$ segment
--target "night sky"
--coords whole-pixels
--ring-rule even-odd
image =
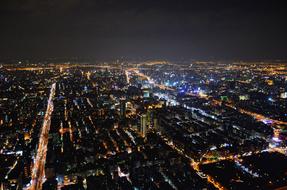
[[[287,59],[287,9],[281,0],[260,1],[256,0],[200,0],[196,1],[190,0],[66,0],[0,0],[0,58],[38,58],[61,57],[76,57],[102,59],[116,59],[122,57],[128,59],[193,59],[208,60]]]

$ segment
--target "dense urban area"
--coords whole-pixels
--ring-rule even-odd
[[[96,189],[123,190],[154,190],[159,189],[184,190],[191,189],[200,190],[287,189],[287,153],[286,149],[287,131],[287,64],[283,62],[201,62],[197,61],[183,62],[153,61],[120,61],[95,63],[47,61],[43,62],[15,61],[11,63],[0,62],[0,190],[92,190]]]

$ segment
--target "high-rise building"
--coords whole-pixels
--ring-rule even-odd
[[[147,123],[146,124],[148,127],[151,126],[152,120],[152,111],[149,109],[148,108],[146,115],[147,119]]]
[[[158,119],[156,118],[154,118],[153,123],[153,127],[154,129],[158,129]]]
[[[141,121],[140,124],[141,124],[140,127],[140,132],[143,137],[145,137],[147,129],[147,116],[148,115],[144,114],[142,116],[141,114],[140,121]]]
[[[120,100],[120,117],[121,119],[125,119],[126,115],[126,101],[124,100]]]
[[[143,97],[145,98],[149,98],[150,97],[150,93],[151,93],[149,88],[144,88],[143,91]]]

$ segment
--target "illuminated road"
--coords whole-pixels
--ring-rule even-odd
[[[32,171],[32,177],[31,186],[26,189],[30,190],[40,190],[42,189],[42,185],[44,181],[45,173],[45,166],[47,150],[48,139],[49,129],[50,131],[51,117],[54,108],[53,103],[53,98],[55,94],[56,87],[56,83],[55,83],[51,85],[50,93],[47,105],[47,109],[45,114],[43,123],[42,128],[40,134],[39,142],[36,157],[34,161],[34,165]]]
[[[241,113],[244,114],[249,115],[253,117],[257,120],[263,122],[268,121],[272,124],[270,125],[287,125],[287,122],[282,121],[269,118],[263,115],[249,111],[245,110],[241,108],[237,109],[235,106],[231,104],[226,104],[227,106],[231,108],[236,109]]]
[[[269,118],[263,115],[253,112],[241,108],[237,108],[234,104],[230,103],[226,103],[220,100],[216,100],[214,97],[199,93],[186,93],[186,95],[193,96],[204,99],[210,101],[215,105],[224,105],[228,107],[238,111],[240,113],[251,116],[252,117],[258,121],[265,123],[266,121],[270,122],[270,126],[274,129],[282,127],[278,125],[287,125],[287,122],[282,121]],[[129,83],[130,76],[129,76],[132,72],[138,76],[142,77],[147,79],[149,83],[163,90],[175,91],[176,89],[164,85],[158,84],[155,83],[153,79],[152,79],[148,76],[144,74],[139,72],[140,71],[136,68],[130,68],[126,71],[126,75]],[[191,166],[198,172],[200,172],[199,167],[200,162],[196,162],[182,151],[183,150],[178,149],[177,146],[172,143],[167,142],[162,136],[161,137],[164,141],[169,146],[174,150],[187,158],[191,161]],[[225,190],[226,188],[224,187],[211,176],[210,175],[206,175],[209,183],[213,184],[214,187],[220,190]],[[228,156],[223,156],[221,157],[217,160],[216,161],[229,159],[233,160],[236,158],[242,156],[240,155],[232,155]],[[261,151],[276,151],[283,153],[287,153],[286,152],[285,148],[280,147],[275,148]],[[206,161],[206,163],[212,163],[212,161]],[[258,151],[254,153],[259,153],[260,151]]]
[[[253,112],[240,108],[238,108],[234,105],[236,104],[228,103],[223,104],[226,105],[228,107],[236,110],[243,114],[245,114],[251,116],[255,119],[261,122],[264,122],[269,121],[272,126],[273,127],[277,128],[281,128],[280,124],[281,125],[287,125],[287,122],[278,120],[272,119],[263,115]],[[176,89],[166,86],[167,85],[155,84],[154,82],[150,77],[142,73],[141,74],[137,68],[129,68],[128,71],[133,72],[138,76],[146,78],[149,82],[150,83],[159,88],[163,90],[168,90],[173,91]],[[186,93],[187,95],[194,96],[208,100],[211,100],[213,104],[222,105],[223,103],[223,101],[217,100],[210,96],[204,94]]]
[[[190,160],[190,165],[197,173],[201,172],[199,168],[199,166],[200,162],[195,162],[191,157],[184,153],[184,151],[179,148],[170,140],[165,136],[162,134],[159,135],[159,136],[163,141],[164,143],[175,151],[179,154]],[[205,174],[207,177],[207,181],[213,185],[216,189],[222,190],[226,190],[226,188],[224,187],[211,176],[206,174]]]

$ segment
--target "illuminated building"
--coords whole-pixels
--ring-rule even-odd
[[[126,101],[125,100],[121,100],[120,103],[120,118],[123,119],[126,117]]]
[[[266,80],[266,83],[270,86],[272,86],[274,84],[273,80]]]
[[[147,129],[147,116],[148,115],[144,114],[142,116],[141,114],[140,121],[140,132],[143,137],[145,137]]]
[[[226,96],[222,96],[219,98],[223,101],[228,101],[228,97]]]
[[[154,129],[158,129],[158,120],[159,119],[155,118],[153,120],[153,125]]]
[[[274,129],[273,134],[273,140],[274,140],[278,142],[281,140],[279,139],[281,130],[279,129]]]
[[[30,134],[27,132],[25,132],[24,135],[24,139],[25,141],[29,141],[30,139]]]
[[[245,101],[243,100],[249,100],[250,99],[249,95],[241,95],[239,96],[239,100]]]
[[[146,88],[144,89],[143,90],[143,97],[145,98],[149,98],[150,96],[150,89]]]
[[[282,93],[280,94],[280,98],[285,99],[287,98],[287,92]]]

